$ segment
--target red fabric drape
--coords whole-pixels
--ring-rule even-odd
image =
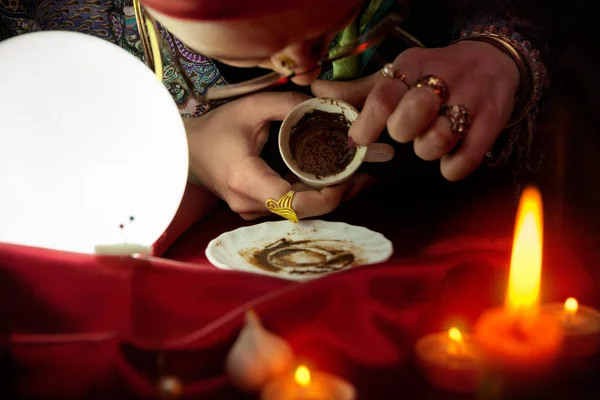
[[[351,10],[352,6],[358,3],[361,0],[327,0],[326,5],[324,5],[322,0],[304,0],[300,1],[284,0],[262,0],[258,1],[236,0],[141,0],[142,5],[147,6],[165,15],[177,18],[189,20],[229,20],[250,18],[264,15],[276,12],[291,10],[295,8],[313,7],[316,12],[321,12],[326,13],[328,9],[334,9],[339,6]]]
[[[61,399],[155,399],[159,349],[164,351],[167,371],[184,381],[184,399],[230,399],[245,398],[230,385],[223,369],[224,358],[242,326],[244,310],[252,306],[259,314],[267,328],[287,338],[297,353],[310,365],[347,378],[357,387],[360,399],[419,398],[445,398],[427,385],[415,367],[412,352],[415,339],[427,332],[442,329],[451,323],[468,328],[483,309],[503,301],[514,220],[512,200],[495,193],[473,195],[470,202],[460,200],[449,204],[449,211],[440,208],[452,198],[423,192],[424,198],[443,199],[435,209],[420,200],[412,203],[369,192],[348,203],[327,218],[365,226],[385,234],[394,243],[395,255],[383,265],[363,267],[303,284],[252,274],[218,270],[207,263],[204,250],[211,238],[247,223],[223,206],[190,228],[199,217],[197,203],[203,198],[201,187],[189,186],[182,207],[166,234],[156,243],[154,252],[178,261],[160,259],[102,258],[0,244],[0,398]],[[544,238],[543,301],[562,301],[569,296],[576,296],[582,304],[599,305],[599,288],[587,272],[550,232]]]
[[[2,365],[12,379],[4,388],[21,398],[65,399],[78,398],[107,399],[156,398],[157,350],[165,350],[167,370],[185,383],[185,398],[228,399],[242,396],[229,384],[223,370],[224,359],[242,324],[242,314],[250,306],[255,308],[268,328],[286,338],[301,357],[316,367],[345,377],[356,385],[362,399],[394,398],[410,392],[413,399],[432,390],[421,379],[412,359],[414,340],[426,332],[443,328],[450,322],[463,323],[467,328],[483,309],[503,299],[511,240],[491,241],[483,238],[459,239],[436,244],[418,257],[408,258],[397,255],[384,265],[360,268],[303,284],[251,274],[216,270],[199,255],[208,239],[236,224],[240,218],[224,211],[201,224],[173,248],[178,259],[195,259],[196,264],[84,256],[0,244],[0,304],[2,308],[4,355]],[[597,290],[584,269],[561,247],[549,242],[544,269],[544,299],[559,300],[573,294],[584,302],[595,302]]]

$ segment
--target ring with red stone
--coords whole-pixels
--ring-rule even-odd
[[[442,106],[448,102],[449,96],[449,88],[446,82],[441,78],[435,75],[427,75],[418,79],[416,83],[415,82],[415,87],[428,87],[440,98]]]

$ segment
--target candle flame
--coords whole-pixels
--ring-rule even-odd
[[[459,329],[453,327],[449,329],[448,334],[449,338],[454,342],[462,342],[462,335]]]
[[[448,330],[448,337],[450,341],[448,348],[448,353],[452,355],[459,355],[463,350],[463,337],[459,329],[455,327],[453,327]]]
[[[506,300],[506,305],[508,309],[520,314],[536,314],[539,308],[540,287],[542,263],[543,224],[541,195],[537,189],[528,186],[522,193],[516,222],[510,269],[508,289]]]
[[[304,386],[304,387],[309,385],[311,381],[311,375],[309,370],[306,366],[302,365],[301,365],[299,366],[298,366],[295,372],[295,380],[300,386]]]
[[[567,315],[575,315],[577,312],[579,307],[578,302],[575,298],[571,297],[565,301],[564,306],[564,310]]]

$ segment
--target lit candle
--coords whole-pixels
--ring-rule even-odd
[[[458,393],[472,393],[476,388],[479,351],[474,341],[470,335],[462,333],[454,327],[445,332],[436,333],[425,336],[417,341],[415,351],[418,362],[423,372],[431,384],[441,389]]]
[[[305,365],[299,365],[293,374],[281,377],[274,380],[266,385],[261,392],[261,400],[352,400],[356,398],[356,392],[353,386],[345,380],[323,372],[311,372]]]
[[[527,188],[522,195],[517,218],[511,261],[508,288],[504,307],[485,311],[474,327],[474,335],[481,348],[484,371],[487,377],[492,376],[500,380],[504,390],[510,391],[509,387],[514,386],[524,387],[533,386],[554,369],[563,339],[561,324],[554,318],[540,312],[539,298],[542,264],[542,205],[540,193],[534,188]]]
[[[582,358],[592,356],[599,352],[600,348],[600,312],[594,308],[580,305],[575,298],[572,297],[567,299],[564,303],[553,303],[542,306],[542,311],[559,321],[563,328],[565,336],[562,349],[562,356],[569,358]]]

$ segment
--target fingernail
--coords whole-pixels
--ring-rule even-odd
[[[354,140],[353,141],[352,137],[348,136],[348,147],[353,148],[359,147],[358,146]]]
[[[355,185],[355,182],[350,182],[346,187],[342,195],[342,201],[346,200],[351,194],[353,189]]]

